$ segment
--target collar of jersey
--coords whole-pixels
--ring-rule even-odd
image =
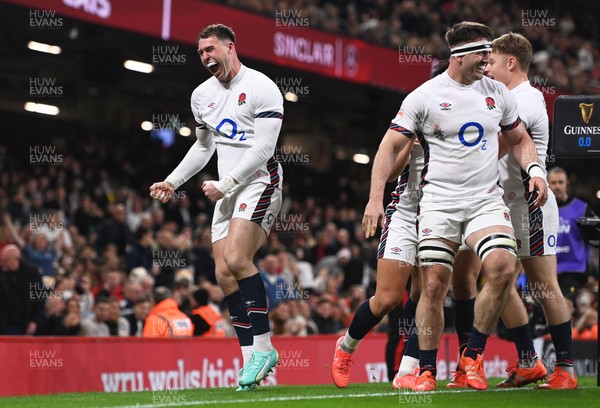
[[[478,81],[474,81],[474,82],[468,85],[462,84],[458,82],[451,78],[447,71],[444,72],[444,73],[439,76],[444,76],[446,80],[450,85],[460,89],[467,89],[473,87],[477,84]]]

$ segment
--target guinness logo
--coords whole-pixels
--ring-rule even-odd
[[[593,112],[594,107],[594,103],[581,103],[580,102],[579,107],[581,109],[581,113],[583,121],[587,124],[588,124],[591,119]]]

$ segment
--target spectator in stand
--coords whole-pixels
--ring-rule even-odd
[[[125,268],[128,274],[133,268],[141,266],[148,270],[152,270],[153,257],[153,248],[156,245],[152,236],[152,231],[144,227],[139,227],[135,232],[135,242],[131,245],[127,251],[126,258],[127,267]]]
[[[298,304],[299,308],[300,314],[306,322],[306,334],[309,335],[319,334],[318,328],[315,322],[312,317],[312,310],[308,302],[303,301]]]
[[[151,303],[149,299],[145,298],[140,298],[134,305],[133,309],[133,313],[123,317],[125,317],[128,320],[130,329],[129,335],[134,336],[141,337],[142,335],[145,320],[151,309]]]
[[[58,251],[62,251],[62,233],[58,238],[55,249],[52,249],[46,236],[41,231],[36,231],[31,234],[30,240],[30,244],[26,243],[19,233],[9,214],[5,212],[3,219],[6,226],[13,240],[21,249],[23,253],[32,266],[36,267],[43,276],[52,276],[54,273],[54,261],[57,257]]]
[[[94,288],[92,292],[97,300],[100,297],[114,297],[119,300],[123,300],[124,298],[122,282],[122,278],[123,274],[116,270],[106,270],[102,275],[102,283]]]
[[[210,338],[217,337],[225,337],[225,332],[222,327],[223,319],[219,309],[214,305],[209,303],[209,294],[207,290],[203,289],[198,289],[192,293],[189,300],[192,308],[190,318],[194,327],[193,334],[195,336],[201,336]]]
[[[179,309],[183,312],[188,315],[190,314],[192,308],[190,303],[191,287],[191,283],[190,283],[192,275],[191,271],[185,270],[179,270],[176,274],[175,282],[172,289],[173,297],[179,305]]]
[[[81,323],[81,335],[85,336],[100,337],[110,337],[110,330],[107,322],[110,317],[110,306],[109,299],[105,297],[100,297],[96,299],[94,310],[94,314],[85,319]]]
[[[126,210],[124,205],[119,203],[115,205],[111,208],[111,218],[104,220],[100,226],[98,231],[98,235],[96,245],[98,251],[102,253],[108,244],[115,244],[119,256],[125,256],[127,246],[134,242],[133,235],[129,227],[125,221],[126,215]]]
[[[195,234],[194,243],[192,249],[192,254],[194,261],[194,272],[195,270],[194,282],[198,283],[199,279],[204,278],[215,284],[216,284],[215,267],[215,263],[212,252],[211,233],[210,228],[204,228]]]
[[[264,283],[269,313],[281,302],[289,299],[293,294],[288,283],[279,275],[280,271],[280,263],[279,258],[275,255],[267,255],[264,259],[259,273]]]
[[[274,307],[270,313],[271,327],[271,331],[273,335],[292,335],[287,324],[290,317],[290,308],[287,302],[280,302]]]
[[[154,291],[154,306],[149,313],[146,319],[142,335],[144,337],[159,337],[163,338],[176,337],[189,337],[193,335],[193,325],[189,317],[179,310],[179,306],[173,298],[170,290],[165,287],[157,287]]]
[[[10,244],[3,247],[0,253],[0,334],[7,335],[33,335],[37,328],[36,322],[40,320],[44,307],[43,297],[44,287],[41,276],[37,270],[23,261],[19,249],[16,245]]]
[[[556,197],[559,208],[559,222],[558,235],[556,242],[558,281],[564,296],[572,296],[587,282],[587,271],[589,250],[576,220],[581,217],[594,217],[594,213],[587,203],[577,198],[569,196],[568,191],[569,182],[566,171],[559,167],[554,167],[548,171],[548,180],[550,188]]]
[[[295,300],[291,300],[287,303],[289,307],[289,317],[286,323],[286,331],[289,335],[296,336],[305,336],[308,334],[307,327],[307,323],[306,319],[302,315],[300,309],[299,301]]]
[[[142,298],[143,294],[143,290],[141,284],[135,281],[129,280],[125,282],[123,289],[124,299],[120,302],[121,310],[121,315],[125,317],[134,313],[133,309],[135,304]]]
[[[80,318],[78,310],[78,304],[76,300],[72,298],[67,302],[59,294],[58,290],[56,293],[50,293],[45,303],[45,310],[40,320],[37,325],[36,335],[45,336],[73,336],[78,334],[80,330]],[[71,308],[68,311],[67,307]],[[77,311],[73,312],[74,308]]]
[[[318,302],[316,308],[312,314],[312,319],[315,323],[319,334],[335,334],[339,329],[338,325],[332,316],[333,310],[333,304],[331,300],[327,297],[323,296]]]
[[[108,325],[110,334],[112,336],[129,336],[130,330],[129,321],[121,316],[120,309],[120,304],[118,298],[111,297],[109,300],[109,311],[108,318],[105,323]]]
[[[84,319],[92,315],[95,301],[95,299],[91,290],[91,280],[90,276],[86,274],[82,276],[79,280],[78,286],[81,293],[78,301],[81,314],[81,317]]]

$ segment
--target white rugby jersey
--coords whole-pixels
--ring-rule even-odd
[[[254,123],[256,118],[283,118],[283,98],[275,83],[265,75],[260,72],[242,65],[235,78],[227,84],[220,83],[213,75],[193,91],[191,98],[191,110],[200,129],[209,129],[213,135],[217,150],[219,179],[226,177],[237,164],[241,162],[243,156],[253,145],[256,139]],[[240,184],[247,184],[261,182],[268,184],[274,184],[277,188],[281,188],[282,180],[282,168],[276,158],[272,157],[253,174]]]
[[[452,80],[446,72],[426,82],[407,96],[391,127],[408,136],[418,134],[424,153],[424,165],[421,177],[422,201],[458,200],[469,198],[481,198],[489,196],[500,196],[498,164],[498,132],[502,129],[513,129],[520,123],[515,99],[505,85],[485,77],[469,85],[464,85]]]
[[[545,101],[541,92],[532,86],[526,81],[511,90],[517,102],[519,115],[525,127],[532,138],[536,148],[537,153],[540,159],[540,165],[546,174],[546,168],[545,164],[549,139],[549,124]],[[501,159],[499,164],[500,178],[500,182],[506,194],[523,191],[524,187],[524,180],[529,177],[521,168],[512,154],[510,153]],[[524,188],[527,192],[529,187]]]

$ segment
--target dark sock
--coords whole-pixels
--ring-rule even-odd
[[[251,346],[253,343],[253,337],[252,326],[241,296],[239,291],[237,291],[224,297],[224,299],[227,305],[232,323],[239,341],[240,346]]]
[[[465,350],[464,355],[469,358],[476,359],[478,354],[483,354],[487,340],[490,335],[479,332],[474,326],[473,328],[467,344],[467,348]]]
[[[416,304],[409,297],[404,307],[404,317],[401,321],[400,328],[404,331],[400,334],[405,334],[405,344],[404,355],[419,359],[419,351],[417,331],[415,323]]]
[[[566,322],[558,325],[549,326],[549,329],[556,353],[556,366],[560,366],[573,367],[573,351],[572,332],[571,321]]]
[[[455,326],[459,344],[459,356],[461,355],[466,347],[473,327],[474,315],[474,307],[476,298],[466,300],[456,300],[455,303],[456,306],[455,311],[456,315]],[[457,371],[459,370],[457,362]]]
[[[419,356],[420,370],[419,375],[423,374],[426,371],[430,371],[434,377],[437,375],[437,355],[438,349],[431,350],[419,350]]]
[[[348,329],[348,333],[352,338],[356,340],[360,340],[364,338],[369,331],[383,319],[375,316],[371,311],[369,303],[369,299],[366,299],[357,309],[354,317]]]
[[[258,273],[254,275],[240,280],[238,282],[242,299],[251,322],[253,335],[255,336],[270,332],[270,328],[265,288],[262,279]]]
[[[532,361],[537,357],[534,347],[531,331],[529,325],[527,324],[522,326],[510,329],[507,328],[507,332],[511,339],[516,344],[519,362],[521,365],[530,366]]]

